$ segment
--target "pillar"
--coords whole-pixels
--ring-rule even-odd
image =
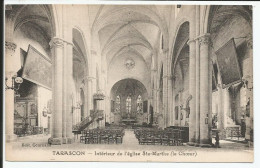
[[[105,110],[106,108],[105,114],[105,118],[106,122],[110,123],[111,125],[111,114],[110,116],[111,112],[111,103],[110,105],[111,101],[110,96],[107,95],[105,101],[106,101],[106,105]]]
[[[74,94],[70,91],[72,91],[73,79],[73,47],[72,43],[68,42],[70,43],[66,43],[66,68],[65,66],[66,71],[63,72],[67,72],[65,77],[66,77],[64,82],[68,83],[67,84],[67,90],[65,90],[66,96],[66,102],[64,102],[65,104],[66,109],[65,113],[66,117],[66,135],[67,143],[71,143],[73,142],[72,125],[73,114],[72,111],[72,94]]]
[[[6,142],[16,141],[17,137],[14,133],[14,90],[10,89],[6,90],[5,91],[5,115],[6,127],[5,134]],[[15,62],[15,58],[14,55],[16,47],[16,44],[12,42],[9,42],[5,41],[5,78],[7,78],[7,84],[8,86],[12,86],[12,77],[17,74],[16,73],[12,63]]]
[[[67,97],[68,87],[68,74],[65,72],[69,71],[67,69],[67,58],[67,45],[68,44],[64,43],[63,52],[63,57],[62,74],[62,81],[63,85],[61,85],[62,87],[62,95],[63,93],[62,100],[62,132],[62,143],[65,144],[67,143],[67,135],[66,137],[67,129],[66,130],[67,123],[67,114],[68,108],[67,110],[68,101]]]
[[[171,117],[172,115],[171,120],[171,124],[172,126],[176,125],[175,122],[175,104],[176,104],[175,100],[176,92],[175,94],[174,82],[172,82],[172,86],[173,84],[172,89],[172,102],[171,107],[172,105],[172,110]]]
[[[189,96],[191,96],[191,99],[189,103],[190,112],[189,119],[189,145],[193,145],[195,144],[196,126],[196,39],[195,41],[196,33],[196,29],[199,27],[196,27],[197,21],[196,14],[197,10],[196,6],[194,6],[192,12],[194,13],[190,22],[190,28],[189,26],[190,32],[189,37],[190,39],[187,44],[189,45]]]
[[[167,104],[168,103],[167,101],[168,97],[168,93],[167,89],[168,91],[167,84],[168,82],[167,75],[165,76],[163,76],[163,112],[164,126],[162,127],[166,128],[167,126],[168,111],[167,106],[168,108]]]
[[[229,119],[230,117],[231,104],[230,103],[230,96],[228,88],[226,88],[222,90],[223,98],[223,109],[224,115],[223,113],[224,117],[224,128],[228,127],[228,126],[230,123],[231,119]]]
[[[159,88],[155,91],[157,92],[156,96],[157,94],[156,102],[157,106],[156,104],[157,110],[156,109],[157,113],[162,113],[160,110],[160,104],[159,106],[160,102],[160,95],[161,89]]]
[[[199,38],[196,38],[195,44],[196,50],[196,68],[195,66],[196,75],[195,84],[196,86],[195,91],[196,89],[195,98],[196,102],[195,109],[196,117],[195,115],[196,121],[195,128],[196,132],[195,137],[195,145],[198,146],[199,146],[200,142],[200,102],[199,104],[200,100],[200,51]],[[200,33],[200,7],[198,4],[196,7],[196,25],[195,23],[196,29],[196,37],[198,37]]]
[[[168,77],[168,111],[167,124],[168,126],[172,126],[173,111],[172,102],[173,97],[172,96],[172,77],[170,74]]]
[[[218,117],[218,124],[217,128],[220,132],[220,138],[223,139],[224,122],[224,117],[223,102],[223,95],[222,90],[223,90],[221,85],[219,83],[217,87],[218,87],[218,113],[217,111]]]
[[[147,115],[147,120],[146,121],[148,125],[151,121],[150,116],[151,118],[151,113],[150,113],[153,100],[152,92],[151,94],[148,98],[148,102]]]
[[[181,91],[180,89],[178,93],[179,93],[178,109],[178,124],[176,125],[181,126],[181,118],[182,108],[181,110],[180,106],[182,102],[183,94],[183,88]]]
[[[249,100],[250,106],[250,114],[249,118],[250,124],[250,131],[253,131],[254,127],[254,109],[253,92],[253,43],[252,34],[249,34],[247,37],[246,41],[247,43],[249,60],[248,61],[248,67],[246,68],[249,68],[247,76],[247,89],[246,93],[247,97],[247,100]],[[253,136],[250,136],[251,133],[249,132],[250,141],[249,144],[250,147],[251,143],[252,141],[253,143]]]
[[[205,147],[210,147],[211,142],[211,138],[209,135],[209,127],[210,103],[210,99],[209,80],[209,44],[210,36],[209,34],[205,34],[200,37],[199,36],[200,44],[200,146]]]
[[[64,45],[62,40],[60,38],[54,37],[51,41],[50,43],[52,55],[53,71],[53,90],[54,110],[52,115],[53,123],[52,135],[50,139],[49,138],[49,143],[53,145],[61,145],[62,141],[62,131],[63,123],[62,125],[63,116],[62,112],[63,108],[63,101],[62,103],[63,97],[63,93],[62,95],[63,89],[63,49]]]
[[[190,108],[189,123],[189,145],[194,145],[195,141],[196,129],[196,47],[195,40],[189,40],[188,43],[190,52],[189,57],[189,93],[192,98],[191,99],[189,103]]]
[[[156,78],[157,70],[155,69],[152,70],[153,76],[153,81],[152,81],[154,84],[152,89],[153,93],[153,110],[155,114],[157,111],[157,102],[156,104],[157,100],[157,91],[156,87],[157,89],[156,84]]]

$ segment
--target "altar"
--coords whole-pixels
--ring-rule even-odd
[[[126,125],[131,125],[135,123],[136,123],[136,117],[134,117],[131,113],[127,112],[123,113],[124,115],[122,117],[121,122],[125,124]]]
[[[123,123],[127,125],[131,125],[135,123],[136,123],[136,119],[134,118],[123,118],[122,120],[122,124]]]

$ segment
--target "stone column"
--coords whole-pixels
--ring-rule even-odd
[[[148,98],[148,102],[147,115],[147,121],[146,119],[147,123],[148,124],[149,124],[151,120],[150,119],[151,116],[150,111],[151,109],[150,108],[152,105],[153,98],[152,93]]]
[[[250,131],[253,131],[254,127],[254,109],[253,92],[253,43],[252,34],[249,34],[246,39],[248,50],[248,57],[249,55],[248,62],[248,68],[247,77],[245,79],[247,82],[246,86],[247,88],[246,92],[247,100],[249,100],[250,106],[249,104],[250,112],[250,119],[249,117],[250,124],[250,128],[249,135],[250,139],[249,146],[251,145],[251,142],[253,142],[253,136],[250,136]],[[248,134],[247,131],[246,134]],[[244,75],[245,77],[245,74]]]
[[[218,128],[217,128],[220,132],[220,138],[223,139],[224,122],[224,115],[223,104],[223,100],[222,87],[219,83],[218,86],[218,111],[217,110],[218,117]]]
[[[187,44],[189,45],[189,90],[189,94],[191,97],[191,99],[189,103],[190,113],[189,118],[189,145],[193,145],[195,144],[196,128],[196,48],[196,41],[195,39],[196,35],[196,31],[198,28],[197,22],[198,24],[196,13],[198,12],[196,6],[194,6],[192,11],[193,15],[192,19],[190,23],[190,33],[189,37],[190,39]]]
[[[160,114],[164,114],[163,113],[160,108],[160,102],[161,104],[160,99],[160,95],[162,91],[162,89],[158,88],[157,91],[157,103],[156,101],[157,105],[157,123],[160,128],[162,128],[163,127],[161,123],[163,122],[160,120],[164,120],[162,119],[160,118],[162,117],[158,117],[162,115]]]
[[[172,88],[172,105],[171,103],[172,108],[172,112],[171,116],[172,114],[171,120],[171,124],[172,126],[176,125],[175,122],[175,105],[176,101],[175,103],[175,97],[176,95],[174,86]],[[174,83],[172,84],[174,85]]]
[[[168,109],[168,63],[169,65],[168,58],[168,49],[164,49],[163,52],[163,59],[164,57],[163,63],[164,61],[163,66],[163,112],[164,124],[164,128],[168,127],[168,115],[169,117],[168,112],[169,112]]]
[[[16,141],[17,137],[14,133],[14,90],[10,89],[6,89],[8,90],[5,90],[5,115],[6,127],[5,134],[6,142]],[[12,86],[12,77],[17,74],[16,73],[12,63],[16,61],[14,55],[16,47],[16,44],[12,42],[9,42],[5,41],[5,78],[7,78],[7,84],[8,86]]]
[[[172,98],[173,100],[172,93],[172,77],[170,74],[168,77],[168,117],[167,122],[168,126],[172,126],[173,111],[172,104]]]
[[[156,103],[157,93],[156,89],[152,89],[153,91],[153,111],[156,112]]]
[[[157,104],[156,107],[157,111],[156,109],[157,113],[161,113],[160,108],[160,104],[159,106],[160,102],[160,95],[161,89],[159,88],[156,90],[157,94],[156,93],[157,96],[156,101],[157,99],[156,104]]]
[[[191,97],[191,99],[189,103],[190,108],[189,123],[189,145],[194,145],[195,141],[196,129],[196,47],[195,40],[189,40],[188,43],[190,52],[189,57],[189,93]],[[187,108],[186,106],[185,108]]]
[[[85,79],[86,79],[88,88],[88,108],[89,110],[93,109],[93,92],[92,88],[93,82],[94,77],[87,76]]]
[[[168,93],[167,89],[168,91],[167,85],[168,81],[167,79],[167,75],[165,76],[163,76],[163,114],[164,124],[164,128],[168,127],[167,126],[168,111],[167,106],[168,108],[167,103],[168,103],[167,101],[168,97]]]
[[[163,76],[163,114],[164,128],[168,127],[167,126],[168,116],[168,111],[167,106],[168,108],[167,104],[168,106],[167,102],[168,104],[167,98],[168,100],[168,93],[167,89],[168,91],[167,83],[168,85],[167,75]]]
[[[200,33],[200,7],[198,4],[196,7],[196,25],[195,23],[196,29],[196,39],[195,43],[196,47],[196,83],[195,81],[196,87],[196,98],[195,96],[196,104],[195,106],[196,110],[196,122],[195,129],[196,127],[195,144],[197,146],[199,146],[200,140],[200,46],[198,37]]]
[[[62,100],[62,133],[62,143],[65,144],[67,143],[67,135],[66,137],[67,129],[66,130],[67,123],[67,113],[68,109],[67,108],[68,102],[67,98],[68,86],[68,74],[65,72],[68,72],[67,62],[67,44],[65,43],[62,44],[64,45],[63,52],[63,57],[62,74],[62,95],[63,93]]]
[[[62,133],[63,123],[62,125],[63,116],[62,112],[63,108],[63,101],[62,103],[63,97],[63,50],[64,44],[62,39],[55,37],[51,40],[50,44],[52,53],[53,78],[53,90],[54,110],[52,115],[53,123],[52,135],[50,139],[49,138],[49,143],[53,145],[61,145],[62,141]]]
[[[111,103],[110,99],[111,100],[109,96],[107,94],[106,99],[106,108],[104,109],[106,109],[105,113],[106,117],[105,115],[106,119],[105,117],[106,121],[106,122],[111,123],[111,114],[110,116],[111,110],[111,106],[110,101]]]
[[[209,34],[205,34],[200,37],[199,36],[200,44],[200,146],[206,147],[210,147],[211,142],[211,138],[209,134],[209,126],[210,104],[210,99],[209,80],[209,70],[209,46],[210,36]]]
[[[155,83],[156,79],[156,76],[157,70],[155,69],[152,70],[153,76],[153,81],[152,81],[154,84],[152,89],[153,91],[153,110],[155,114],[157,111],[157,102],[156,104],[157,100],[157,92],[156,87],[157,89],[156,85],[156,81]]]
[[[248,66],[247,77],[244,79],[247,80],[247,96],[250,100],[250,117],[252,116],[253,118],[253,100],[252,102],[253,98],[253,43],[252,34],[249,34],[247,37],[246,41],[247,43],[248,52],[247,53],[249,57],[247,63],[248,61]]]
[[[223,103],[223,109],[224,121],[223,119],[224,123],[224,128],[225,128],[230,124],[228,119],[230,116],[231,105],[230,102],[230,95],[228,89],[229,88],[226,88],[222,90],[223,92],[222,91],[223,97],[223,101],[222,99]]]
[[[183,89],[179,91],[179,96],[178,109],[178,126],[181,126],[181,115],[182,111],[180,107],[182,101],[183,93]]]
[[[67,73],[65,77],[66,77],[64,82],[68,83],[67,84],[67,90],[64,90],[66,94],[66,102],[63,103],[66,103],[66,135],[67,143],[71,143],[73,142],[72,125],[73,114],[72,111],[72,94],[74,94],[70,91],[72,91],[73,71],[73,44],[69,42],[67,43],[66,44],[66,66],[65,68]]]

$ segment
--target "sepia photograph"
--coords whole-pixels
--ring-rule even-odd
[[[4,7],[4,38],[5,42],[4,61],[4,90],[5,106],[4,116],[5,124],[4,135],[5,161],[44,161],[55,162],[59,161],[108,162],[247,162],[254,163],[254,130],[253,65],[253,15],[254,9],[252,5],[224,5],[153,4],[23,4],[6,3]]]

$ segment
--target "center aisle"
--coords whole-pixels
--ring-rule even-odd
[[[123,138],[123,142],[122,145],[127,147],[134,146],[138,146],[139,144],[137,138],[135,137],[134,130],[129,129],[125,129],[125,134]]]

